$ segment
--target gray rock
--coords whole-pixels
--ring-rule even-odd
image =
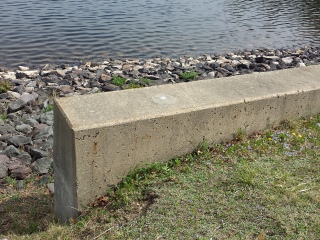
[[[41,129],[36,135],[35,134],[33,138],[35,139],[44,138],[48,138],[52,136],[53,136],[53,130],[52,126],[48,126],[48,127]]]
[[[44,113],[40,115],[40,121],[41,123],[45,123],[49,125],[52,125],[53,121],[53,111],[49,111],[49,112]]]
[[[35,185],[41,186],[46,185],[50,183],[51,178],[50,174],[46,173],[48,174],[43,175],[41,178],[36,181],[35,180]]]
[[[306,67],[305,63],[301,62],[300,62],[296,64],[296,67]]]
[[[235,70],[231,65],[227,64],[224,66],[224,70],[225,69],[231,72],[235,72]]]
[[[13,102],[9,103],[8,108],[8,113],[11,113],[16,112],[23,108],[26,104],[26,102],[22,101],[24,100],[19,99]]]
[[[28,150],[29,154],[35,159],[38,159],[44,157],[48,157],[49,155],[50,154],[46,151],[44,151],[40,149],[37,147],[29,147]]]
[[[27,104],[28,103],[29,103],[37,99],[38,98],[38,94],[34,92],[33,92],[30,94],[25,92],[21,95],[20,99]]]
[[[275,61],[277,61],[281,58],[278,56],[263,56],[265,59]]]
[[[9,97],[8,94],[9,93],[0,93],[0,99],[7,99]]]
[[[217,72],[212,71],[208,73],[208,77],[214,78],[216,73]]]
[[[49,139],[46,141],[39,144],[38,145],[39,149],[44,150],[42,151],[52,152],[53,146],[53,139],[51,139],[53,138]]]
[[[12,157],[10,163],[9,161],[8,167],[10,174],[11,177],[16,179],[18,180],[22,180],[26,178],[32,173],[32,169],[24,164],[23,163],[21,160],[15,157]]]
[[[48,172],[52,165],[53,161],[53,159],[49,157],[45,157],[41,158],[37,160],[32,164],[37,171],[42,174],[48,173]]]
[[[24,84],[26,83],[21,83],[23,84],[16,87],[13,89],[14,91],[19,93],[21,96],[25,91],[25,89]]]
[[[30,133],[32,130],[31,126],[27,124],[20,124],[22,125],[17,125],[15,129],[18,131],[27,134],[25,133]]]
[[[47,186],[52,194],[53,192],[54,194],[54,183],[50,183],[48,184],[47,185]]]
[[[63,77],[61,78],[65,77],[65,76],[67,72],[67,70],[56,70],[56,73],[58,77]]]
[[[23,71],[17,71],[15,74],[16,78],[19,79],[26,78],[27,77],[27,73],[26,75]]]
[[[18,66],[19,70],[24,71],[28,71],[29,69],[29,67],[22,66]]]
[[[11,113],[7,115],[7,118],[13,120],[18,120],[19,118],[17,114],[15,113]]]
[[[10,161],[10,160],[6,155],[2,154],[0,154],[0,166],[4,167],[8,167],[8,165]]]
[[[39,71],[37,70],[29,70],[27,71],[17,71],[16,73],[17,78],[19,78],[17,75],[18,74],[19,76],[23,76],[21,77],[20,78],[24,77],[33,78],[39,75]]]
[[[105,91],[116,91],[121,90],[121,88],[115,85],[111,84],[104,84],[106,85],[102,86],[102,89]]]
[[[68,81],[64,79],[60,81],[59,80],[58,85],[62,86],[60,85],[69,85],[70,84],[69,81]]]
[[[33,127],[36,125],[40,124],[39,123],[36,119],[29,117],[31,118],[27,118],[26,121],[25,119],[23,123],[26,124],[27,124]]]
[[[6,178],[8,175],[8,168],[6,167],[0,166],[0,179]]]
[[[0,151],[2,151],[7,147],[7,143],[6,143],[2,141],[0,141]]]
[[[106,81],[111,81],[112,79],[113,78],[109,75],[103,73],[100,75],[99,82],[101,82],[102,83]]]
[[[8,141],[11,145],[12,144],[16,147],[18,147],[29,144],[30,145],[32,145],[32,141],[30,137],[28,137],[20,135],[15,135],[17,136],[13,136],[9,138],[8,137]]]
[[[217,62],[213,62],[208,65],[213,69],[217,69],[216,68],[220,67],[220,63]]]
[[[72,86],[67,85],[64,85],[60,86],[59,90],[63,93],[66,94],[75,92],[74,91],[74,90]]]
[[[19,155],[20,153],[20,151],[15,147],[11,145],[7,147],[3,150],[3,152],[4,154],[9,157],[15,157]]]
[[[20,95],[21,96],[18,92],[8,91],[7,90],[7,94],[9,98],[14,99],[20,99]]]
[[[93,87],[91,91],[91,93],[97,93],[101,90],[97,87]]]
[[[16,189],[19,190],[23,189],[24,187],[24,180],[17,180],[15,186]]]
[[[26,152],[23,152],[16,157],[18,158],[26,165],[30,165],[32,161],[32,159],[30,155]]]
[[[16,75],[15,72],[8,72],[2,76],[4,77],[2,78],[6,79],[15,80],[16,79]]]
[[[17,133],[14,127],[13,128],[14,124],[14,123],[10,121],[7,122],[11,124],[9,125],[10,124],[6,124],[2,126],[0,126],[0,131],[2,135],[3,133],[3,136],[0,136],[1,140],[7,139],[7,137],[5,137],[5,134],[9,134],[10,132],[11,136],[13,134],[17,134]]]
[[[286,57],[281,59],[285,64],[291,64],[293,62],[293,58],[289,57]]]
[[[25,90],[26,92],[30,93],[34,91],[36,89],[33,87],[26,87]]]
[[[37,85],[37,81],[31,81],[25,86],[27,87],[31,87],[35,88]]]
[[[274,63],[271,63],[270,66],[270,70],[271,70],[274,71],[272,70],[277,70],[277,68],[278,64]]]

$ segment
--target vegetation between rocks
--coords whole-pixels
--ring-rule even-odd
[[[8,91],[12,88],[12,86],[10,82],[11,81],[5,80],[4,81],[0,81],[0,93],[4,93]]]
[[[112,83],[115,85],[120,87],[126,83],[126,78],[121,77],[117,76],[114,76],[112,80]]]
[[[186,81],[194,80],[198,77],[198,73],[194,70],[189,70],[191,71],[186,71],[180,74],[181,79],[188,80]]]
[[[133,170],[105,196],[99,198],[77,219],[71,219],[69,225],[61,225],[54,222],[52,195],[44,188],[36,187],[31,180],[24,189],[19,191],[14,189],[14,183],[7,179],[5,188],[0,189],[0,236],[5,236],[10,239],[91,239],[320,239],[320,231],[320,115],[295,121],[286,121],[274,128],[247,136],[244,131],[239,130],[233,141],[209,146],[204,142],[193,152],[185,156],[175,158],[165,163],[153,163]]]
[[[43,110],[44,113],[48,112],[53,111],[53,104],[47,104],[47,105]]]

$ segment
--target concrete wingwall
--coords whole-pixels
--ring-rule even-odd
[[[281,71],[208,80],[189,83],[162,86],[60,99],[56,99],[54,109],[54,163],[55,185],[55,209],[57,217],[62,221],[77,217],[80,211],[97,197],[103,195],[113,185],[117,183],[133,168],[144,163],[168,161],[174,157],[188,153],[194,150],[201,141],[206,140],[211,144],[231,140],[240,128],[249,134],[253,132],[265,129],[286,119],[307,116],[320,113],[320,66],[313,66],[300,69],[293,69]]]

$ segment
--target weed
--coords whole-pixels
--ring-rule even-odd
[[[6,178],[6,183],[9,185],[14,186],[16,184],[16,180],[15,179],[10,177],[6,177],[5,180]]]
[[[148,78],[140,78],[140,80],[139,80],[143,85],[150,86],[153,82],[154,81]]]
[[[0,119],[3,119],[1,120],[6,121],[7,117],[7,115],[5,114],[0,114]]]
[[[198,73],[194,70],[189,70],[191,71],[187,71],[180,74],[180,78],[181,78],[187,81],[194,80],[198,77]]]
[[[118,76],[113,76],[112,83],[115,85],[120,87],[126,83],[126,79],[122,77]]]
[[[246,134],[244,130],[242,129],[238,129],[237,133],[235,137],[236,140],[241,141],[245,140],[246,136]]]
[[[9,82],[11,81],[6,80],[4,81],[0,81],[0,93],[4,93],[11,89],[12,87],[11,83]]]
[[[137,88],[141,88],[142,86],[136,83],[131,82],[127,85],[129,86],[126,86],[126,89],[132,89]]]
[[[53,111],[53,105],[52,104],[48,104],[43,110],[44,113],[51,111]]]

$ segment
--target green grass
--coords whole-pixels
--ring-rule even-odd
[[[180,78],[185,80],[187,81],[194,80],[198,77],[198,73],[194,70],[189,70],[191,71],[187,71],[180,74]]]
[[[0,114],[0,119],[1,119],[5,122],[7,118],[7,115],[5,114]]]
[[[112,80],[112,84],[113,84],[120,87],[126,83],[126,78],[125,78],[118,76],[113,76]]]
[[[10,82],[11,81],[6,80],[4,81],[0,81],[0,93],[4,93],[8,91],[12,88],[12,86]]]
[[[139,80],[142,84],[146,86],[150,86],[153,82],[154,81],[148,78],[140,78],[140,80]]]
[[[125,89],[129,89],[140,88],[144,87],[149,86],[151,85],[153,81],[147,78],[140,78],[139,81],[135,80],[130,80],[128,84],[125,87]]]
[[[44,113],[51,111],[53,111],[53,104],[47,104],[47,105],[43,110]]]
[[[11,239],[58,239],[127,239],[299,239],[320,239],[320,114],[311,118],[285,122],[277,127],[248,136],[241,129],[236,133],[234,141],[208,146],[204,142],[193,153],[173,159],[166,163],[153,163],[141,168],[134,169],[116,186],[105,196],[98,199],[77,219],[73,220],[70,225],[60,225],[54,222],[52,211],[52,196],[45,194],[45,189],[34,191],[31,181],[24,192],[15,192],[0,194],[0,205],[5,211],[0,213],[0,234]],[[9,186],[14,183],[8,181]]]
[[[140,87],[143,87],[139,84],[134,82],[130,82],[126,87],[126,89],[142,88]]]

